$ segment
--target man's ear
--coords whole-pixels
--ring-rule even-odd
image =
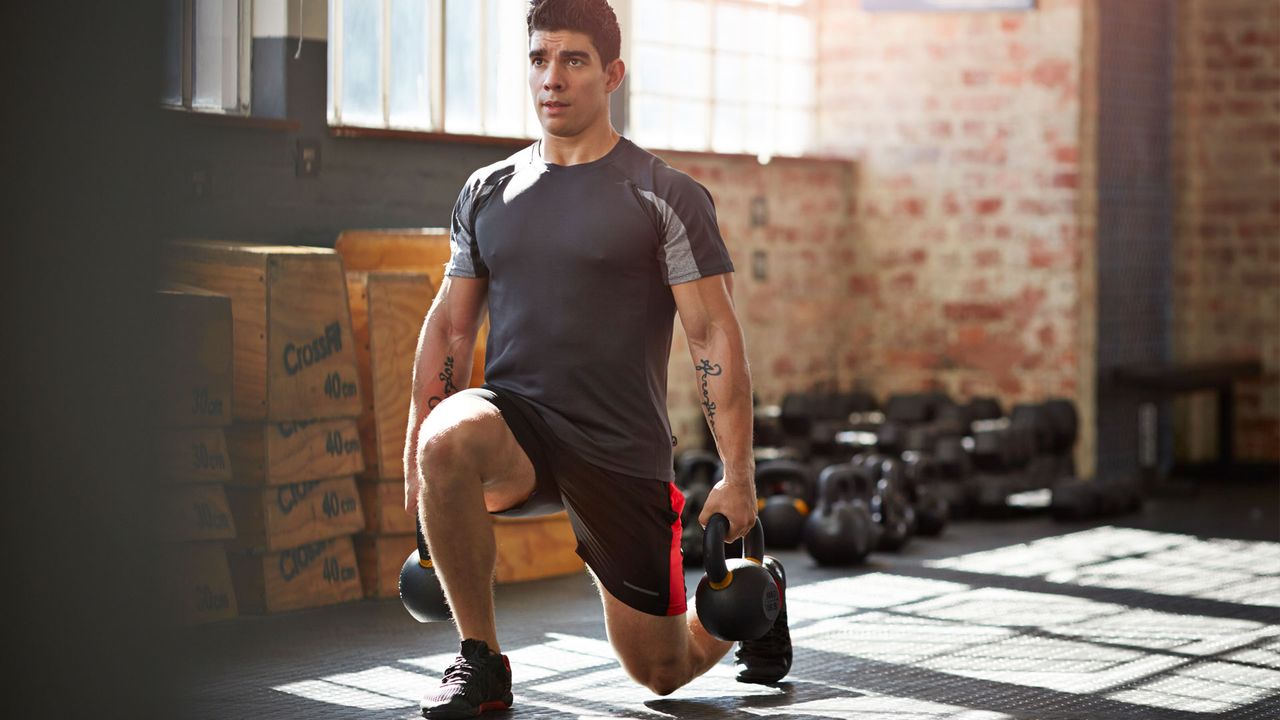
[[[610,62],[606,67],[607,82],[606,85],[606,92],[611,93],[618,89],[622,82],[625,76],[626,68],[624,62],[619,58]]]

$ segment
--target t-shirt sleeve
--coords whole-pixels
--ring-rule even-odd
[[[480,255],[474,232],[474,203],[481,184],[473,178],[462,189],[454,206],[450,226],[450,243],[451,257],[445,268],[445,275],[451,277],[472,278],[487,277],[489,273]]]
[[[667,285],[675,285],[722,273],[732,272],[734,268],[719,229],[714,205],[711,195],[701,184],[684,174],[669,168],[663,168],[653,193],[646,193],[653,204],[662,237],[658,256]]]

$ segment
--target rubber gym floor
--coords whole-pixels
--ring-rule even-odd
[[[792,674],[776,687],[734,682],[729,658],[698,680],[667,697],[657,697],[627,679],[606,642],[598,598],[586,574],[498,587],[499,636],[514,668],[515,706],[496,718],[891,718],[895,720],[1022,720],[1130,718],[1263,720],[1280,717],[1280,484],[1268,477],[1252,481],[1179,483],[1180,490],[1150,497],[1138,514],[1083,523],[1057,523],[1043,513],[953,522],[940,539],[915,539],[901,554],[874,554],[867,565],[844,570],[817,567],[802,550],[776,552],[789,572],[788,604],[795,651]],[[189,718],[414,718],[421,693],[433,685],[458,648],[454,629],[448,624],[419,625],[394,600],[362,602],[268,617],[250,617],[186,631],[180,639],[187,659],[179,689]],[[692,590],[702,573],[689,569],[685,579]]]

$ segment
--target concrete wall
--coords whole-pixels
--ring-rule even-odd
[[[1263,361],[1265,376],[1261,381],[1236,385],[1236,450],[1238,457],[1259,461],[1280,461],[1280,4],[1255,0],[1178,0],[1177,5],[1175,124],[1175,175],[1177,194],[1174,313],[1176,358],[1187,361],[1253,356]],[[1213,399],[1205,397],[1179,403],[1179,453],[1184,459],[1201,460],[1216,454]]]

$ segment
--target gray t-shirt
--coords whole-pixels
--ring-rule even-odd
[[[526,398],[561,440],[594,465],[630,476],[672,480],[672,439],[666,407],[667,379],[675,306],[670,286],[734,270],[720,233],[711,196],[699,183],[622,137],[608,154],[590,163],[564,167],[544,162],[536,144],[472,174],[456,202],[451,223],[452,256],[445,275],[464,278],[487,277],[490,324],[485,367],[485,383]]]

